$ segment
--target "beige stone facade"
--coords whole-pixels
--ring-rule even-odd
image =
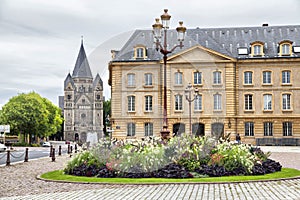
[[[269,45],[270,41],[258,41],[256,36],[245,39],[238,35],[238,31],[243,35],[248,28],[238,29],[226,28],[213,30],[195,30],[187,33],[187,38],[185,42],[185,48],[177,51],[168,57],[167,66],[167,106],[168,128],[172,134],[190,133],[189,116],[189,104],[185,97],[185,89],[189,83],[199,90],[200,97],[195,99],[191,104],[192,134],[218,136],[231,133],[232,140],[238,132],[240,134],[243,142],[264,145],[300,145],[300,104],[298,100],[300,96],[300,82],[298,78],[300,74],[300,56],[296,49],[300,41],[300,36],[296,37],[297,41],[291,41],[294,36],[288,36],[280,38],[268,38],[277,42],[273,46]],[[152,134],[158,136],[162,128],[163,114],[163,61],[150,42],[151,36],[150,31],[137,31],[122,49],[118,52],[114,52],[114,59],[109,63],[112,114],[111,119],[113,131],[113,137],[122,138],[141,138]],[[136,56],[136,45],[144,45],[147,56],[142,56],[140,60]],[[257,34],[266,34],[262,40],[268,36],[268,31],[272,27],[255,27]],[[299,26],[294,27],[274,27],[274,31],[291,30],[300,30]],[[283,53],[281,44],[289,43],[288,56]],[[244,42],[236,43],[234,38],[228,38],[231,34]],[[200,41],[200,31],[208,35]],[[151,85],[148,83],[149,73],[152,79]],[[226,43],[220,39],[227,36]],[[151,105],[149,110],[149,96],[151,100]],[[212,37],[216,41],[209,41]]]

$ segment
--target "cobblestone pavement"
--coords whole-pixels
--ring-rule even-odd
[[[26,199],[120,199],[173,199],[235,199],[248,199],[263,200],[267,199],[274,200],[300,200],[300,178],[296,179],[271,181],[267,182],[226,183],[218,184],[170,184],[148,185],[119,185],[97,184],[86,184],[60,183],[48,182],[35,179],[36,176],[45,172],[63,168],[64,165],[69,158],[66,155],[61,157],[57,157],[56,162],[51,162],[51,158],[46,158],[32,161],[25,163],[18,164],[8,167],[0,167],[0,200]],[[300,155],[300,147],[290,147],[282,148],[272,147],[263,147],[263,150],[273,152],[271,158],[275,159],[281,163],[284,167],[291,167],[300,169],[299,163]]]

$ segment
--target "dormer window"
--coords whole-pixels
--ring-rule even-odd
[[[134,48],[134,58],[137,59],[146,59],[147,57],[146,52],[146,48],[143,46],[138,46]]]
[[[283,44],[281,47],[281,51],[282,55],[290,55],[290,45],[288,44]]]
[[[136,57],[139,58],[143,58],[144,56],[144,48],[137,48],[136,51]]]
[[[282,56],[290,56],[292,53],[292,43],[294,42],[290,41],[283,41],[279,43],[279,55]]]
[[[264,43],[259,41],[258,41],[251,43],[251,56],[255,57],[260,56],[264,56],[263,47],[264,47]]]

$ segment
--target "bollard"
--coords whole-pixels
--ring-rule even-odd
[[[61,156],[61,145],[59,145],[59,150],[58,155]]]
[[[75,153],[77,153],[77,144],[75,144],[74,150],[75,148]]]
[[[25,151],[25,155],[24,162],[28,162],[28,148],[26,148]]]
[[[70,148],[70,152],[71,154],[73,150],[73,146],[71,146]]]
[[[70,154],[70,144],[68,144],[68,148],[67,153]]]
[[[51,144],[50,149],[50,153],[49,157],[52,157],[53,146]]]
[[[6,166],[10,166],[10,150],[8,150],[7,153],[7,157]]]
[[[52,162],[56,161],[55,160],[55,148],[53,148],[52,151]]]

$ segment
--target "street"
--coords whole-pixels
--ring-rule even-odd
[[[28,160],[45,157],[49,157],[50,155],[50,147],[29,147],[28,154]],[[11,164],[15,163],[16,162],[24,162],[25,155],[25,151],[26,147],[18,147],[11,151],[10,152],[10,160]],[[0,155],[0,166],[5,165],[6,165],[7,157],[7,152],[1,152]],[[67,153],[67,147],[63,146],[61,150],[62,155]],[[58,155],[58,148],[55,148],[56,156]]]

